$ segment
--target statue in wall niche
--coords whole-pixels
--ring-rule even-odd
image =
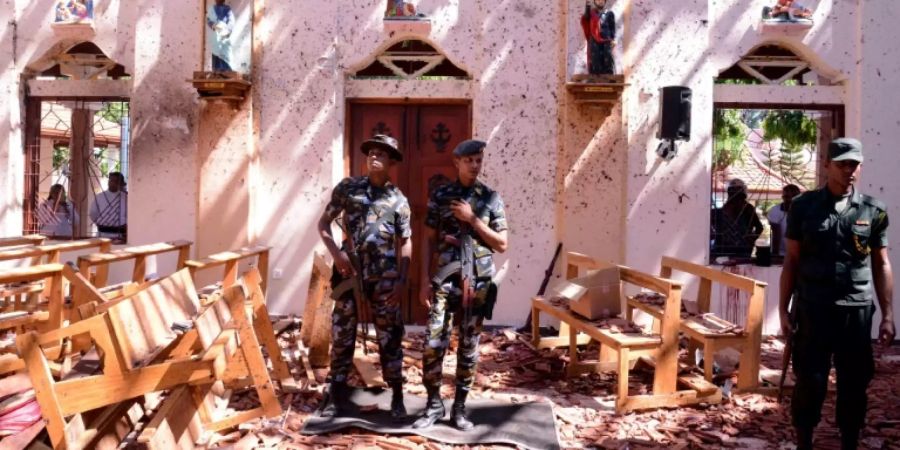
[[[615,37],[616,29],[615,14],[607,8],[608,0],[586,0],[584,13],[581,19],[581,23],[587,43],[587,55],[588,71],[590,75],[612,75],[615,71],[615,67],[612,50],[616,44]]]
[[[209,5],[206,17],[208,50],[212,53],[212,68],[214,72],[228,72],[233,71],[232,42],[232,34],[235,24],[235,17],[231,7],[225,3],[225,0],[215,0],[214,4]]]
[[[811,21],[812,11],[793,0],[778,0],[774,6],[767,6],[763,8],[763,20],[783,22],[790,22]]]
[[[387,0],[387,8],[385,14],[385,18],[396,19],[407,19],[422,18],[426,16],[422,13],[418,13],[414,4],[408,1],[402,0]]]
[[[82,1],[72,0],[58,0],[55,5],[55,23],[79,23],[93,20],[93,0],[86,0]]]

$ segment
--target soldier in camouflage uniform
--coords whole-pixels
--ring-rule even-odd
[[[867,405],[867,387],[874,373],[874,365],[871,335],[875,296],[883,313],[878,333],[882,345],[891,345],[895,335],[893,316],[893,276],[887,250],[888,217],[884,203],[856,190],[855,183],[859,176],[863,159],[861,143],[855,139],[841,138],[830,142],[826,166],[827,182],[824,187],[803,194],[795,199],[788,214],[786,237],[787,245],[781,280],[779,309],[784,335],[793,338],[793,361],[796,380],[791,403],[793,422],[797,433],[798,449],[813,449],[813,431],[820,420],[833,358],[837,378],[836,421],[844,450],[857,448],[860,432],[864,428]]]
[[[393,390],[391,416],[399,420],[406,416],[402,392],[402,341],[404,330],[399,301],[407,283],[406,279],[412,248],[410,219],[411,213],[407,197],[389,181],[389,169],[403,158],[395,140],[389,136],[377,135],[363,143],[361,149],[367,156],[368,176],[345,178],[334,188],[331,201],[327,206],[318,224],[320,234],[335,262],[332,282],[334,302],[329,398],[320,411],[323,416],[345,415],[354,412],[347,381],[353,359],[360,309],[366,305],[357,305],[352,288],[352,278],[358,274],[348,258],[348,251],[355,251],[359,258],[362,272],[364,296],[374,312],[374,321],[384,379]],[[342,246],[338,248],[332,236],[331,225],[339,216],[345,236]],[[351,236],[355,249],[350,249],[346,234]]]
[[[440,391],[443,358],[447,349],[454,315],[459,325],[455,400],[452,407],[451,424],[460,430],[468,430],[474,426],[465,414],[465,400],[474,380],[478,355],[478,346],[483,320],[490,317],[496,295],[496,287],[492,280],[495,271],[491,253],[507,251],[507,225],[503,203],[498,193],[479,181],[485,142],[470,140],[461,143],[454,151],[454,164],[458,170],[458,180],[435,189],[430,198],[427,209],[426,226],[426,244],[422,253],[424,264],[421,301],[429,310],[429,315],[424,353],[423,379],[428,395],[427,408],[413,426],[417,428],[428,428],[445,415]],[[462,233],[470,233],[473,243],[470,258],[474,258],[474,299],[468,307],[462,304],[459,262],[462,258]]]

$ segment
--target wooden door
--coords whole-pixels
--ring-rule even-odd
[[[427,318],[425,309],[418,302],[420,277],[423,266],[420,255],[424,240],[424,223],[429,192],[429,182],[445,177],[452,181],[457,177],[452,161],[452,151],[459,142],[471,138],[471,106],[469,102],[441,103],[379,103],[355,101],[351,100],[349,104],[349,171],[352,176],[365,174],[365,158],[359,150],[361,142],[375,134],[386,134],[395,138],[404,154],[403,162],[395,166],[391,174],[392,180],[408,198],[412,209],[413,253],[409,276],[409,286],[402,300],[405,323],[424,324]]]

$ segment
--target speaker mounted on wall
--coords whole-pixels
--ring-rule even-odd
[[[662,140],[657,150],[658,155],[667,160],[671,160],[677,152],[675,141],[689,141],[691,130],[691,116],[692,92],[690,88],[683,86],[667,86],[660,89],[660,126],[657,137]]]

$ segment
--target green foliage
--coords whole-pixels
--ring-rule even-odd
[[[740,160],[747,134],[747,130],[740,117],[740,111],[733,109],[716,109],[714,115],[714,126],[713,171],[720,171]]]
[[[109,102],[98,112],[104,119],[121,125],[123,119],[129,115],[129,102]]]
[[[59,170],[69,161],[70,157],[70,152],[68,146],[56,145],[58,146],[54,146],[53,151],[52,162],[54,170]]]
[[[780,155],[771,155],[769,163],[770,167],[779,170],[783,176],[793,180],[801,180],[807,169],[806,164],[810,150],[808,147],[817,144],[818,128],[817,123],[802,111],[796,110],[774,110],[769,113],[762,123],[764,134],[763,139],[767,141],[780,140],[781,146]]]

